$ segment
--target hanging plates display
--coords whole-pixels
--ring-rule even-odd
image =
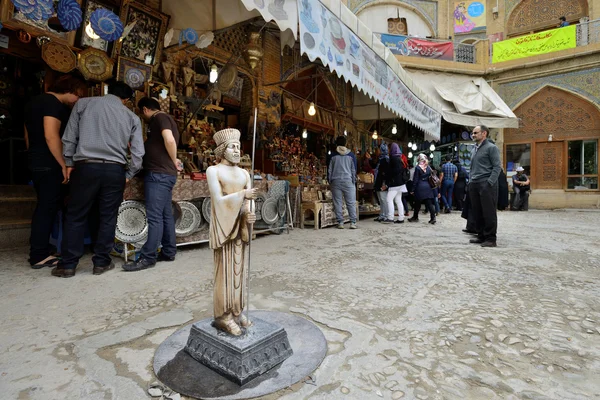
[[[261,210],[261,215],[262,219],[265,223],[270,225],[277,221],[279,217],[278,212],[278,208],[277,199],[272,197],[265,200]]]
[[[202,215],[206,221],[210,224],[211,218],[211,199],[207,197],[203,200],[202,207]]]
[[[115,238],[124,243],[134,243],[146,240],[148,232],[148,227],[146,217],[146,212],[144,204],[138,201],[128,200],[121,203],[118,213],[115,234]]]
[[[180,219],[175,228],[177,238],[178,237],[183,237],[188,236],[193,233],[197,231],[200,226],[202,218],[199,210],[193,203],[185,201],[181,201],[177,203],[181,209],[181,215]]]
[[[82,22],[82,11],[80,5],[74,0],[60,0],[58,4],[57,11],[57,15],[60,22],[63,27],[68,31],[73,31],[79,28]]]
[[[90,15],[90,22],[95,33],[103,39],[109,42],[115,41],[120,38],[123,32],[124,28],[121,21],[117,15],[110,11],[102,8],[98,8]]]
[[[77,57],[67,45],[56,42],[49,42],[42,46],[42,57],[49,67],[58,72],[67,73],[73,70],[77,65]]]
[[[17,10],[21,12],[26,18],[36,21],[44,21],[49,19],[54,13],[53,0],[11,0]]]

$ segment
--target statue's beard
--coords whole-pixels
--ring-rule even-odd
[[[224,157],[227,161],[233,164],[239,164],[240,162],[240,153],[225,152]]]

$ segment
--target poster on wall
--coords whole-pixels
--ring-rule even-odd
[[[523,36],[516,38],[493,43],[492,63],[507,61],[544,54],[576,47],[577,43],[576,34],[576,26],[572,25],[529,35]]]
[[[332,71],[387,108],[421,129],[433,137],[439,138],[441,122],[441,115],[425,103],[412,92],[381,57],[377,54],[318,0],[303,0],[298,3],[298,8],[300,23],[300,35],[301,53],[306,54],[312,63],[318,58]]]
[[[386,47],[394,54],[408,56],[426,58],[432,58],[452,61],[454,56],[453,42],[437,42],[414,38],[402,35],[381,34],[381,40]]]
[[[486,12],[485,1],[463,1],[459,2],[455,2],[453,15],[454,25],[454,30],[455,34],[468,33],[481,31],[485,31],[486,27]]]

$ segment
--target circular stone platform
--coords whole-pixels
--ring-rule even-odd
[[[174,333],[161,344],[154,355],[154,371],[159,380],[173,390],[184,395],[196,398],[209,399],[241,399],[252,398],[266,395],[293,385],[312,373],[321,363],[327,353],[327,343],[323,334],[317,326],[310,321],[294,315],[280,312],[255,310],[250,312],[250,319],[256,317],[268,322],[281,326],[286,330],[293,354],[281,364],[241,387],[208,368],[195,360],[184,350],[192,324],[188,325]]]

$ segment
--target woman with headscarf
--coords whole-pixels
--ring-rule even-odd
[[[384,183],[389,169],[389,162],[388,147],[386,143],[382,143],[380,147],[380,153],[377,166],[375,170],[374,190],[375,190],[380,206],[380,212],[378,217],[374,219],[377,222],[381,222],[386,220],[388,215],[387,202],[387,188]]]
[[[428,163],[427,155],[419,154],[418,159],[418,165],[415,169],[413,180],[413,191],[416,200],[413,217],[409,219],[409,222],[418,222],[419,219],[418,214],[422,203],[425,203],[426,207],[430,213],[430,224],[436,224],[436,218],[434,202],[434,193],[429,183],[429,178],[432,174],[432,170]]]
[[[385,181],[388,186],[387,201],[388,214],[386,220],[381,222],[388,223],[404,223],[404,208],[402,200],[402,195],[406,190],[404,175],[407,165],[402,158],[402,153],[397,143],[392,143],[390,153],[389,170]],[[394,222],[394,202],[398,209],[398,219]]]

